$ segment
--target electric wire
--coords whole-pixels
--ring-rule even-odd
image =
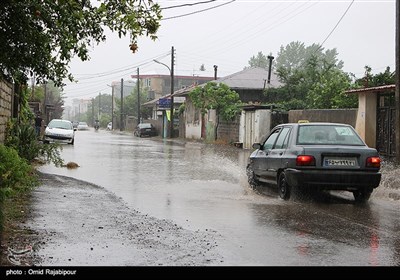
[[[200,13],[214,9],[230,4],[236,1],[237,0],[231,0],[231,1],[224,3],[208,8],[205,9],[192,12],[180,15],[168,17],[167,18],[163,18],[160,20],[167,20],[179,18],[184,17],[191,15]]]

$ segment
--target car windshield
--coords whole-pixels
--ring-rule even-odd
[[[69,122],[58,120],[53,120],[49,123],[48,127],[51,128],[70,129],[72,129],[72,124]]]
[[[340,125],[303,125],[299,127],[297,140],[297,144],[304,145],[365,145],[361,139],[352,127]]]

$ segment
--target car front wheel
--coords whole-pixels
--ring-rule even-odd
[[[285,199],[283,200],[288,200],[290,197],[291,192],[291,188],[289,184],[287,183],[286,179],[285,172],[281,172],[279,176],[278,185],[278,191],[280,198]]]
[[[256,187],[260,185],[259,181],[258,181],[250,164],[248,164],[246,170],[246,174],[248,178],[248,182],[251,188],[255,189]]]

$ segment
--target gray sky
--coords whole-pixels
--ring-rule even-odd
[[[140,74],[170,74],[167,68],[152,61],[156,59],[170,66],[171,62],[171,46],[175,47],[175,75],[188,75],[213,76],[213,65],[218,65],[218,77],[226,76],[242,70],[248,63],[249,59],[260,51],[266,55],[271,54],[276,57],[280,48],[294,41],[299,41],[308,46],[314,43],[323,44],[324,50],[336,48],[339,54],[338,58],[344,62],[344,71],[354,73],[358,78],[363,75],[365,65],[371,66],[373,73],[383,72],[388,65],[393,72],[395,68],[395,0],[386,1],[346,0],[331,1],[327,0],[270,1],[266,0],[251,1],[245,0],[221,0],[208,3],[165,9],[156,41],[143,37],[138,40],[139,50],[134,54],[129,50],[129,38],[119,38],[116,34],[108,33],[107,42],[93,47],[90,61],[82,62],[77,59],[70,64],[70,70],[79,82],[71,84],[69,81],[64,89],[66,105],[70,105],[73,98],[84,99],[103,94],[111,94],[111,81],[130,80],[139,67]],[[208,2],[207,0],[157,0],[162,8],[181,5]],[[206,69],[205,73],[198,70],[203,63]]]

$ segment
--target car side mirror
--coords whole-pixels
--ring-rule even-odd
[[[77,128],[74,128],[74,131],[77,131]]]
[[[261,144],[259,143],[253,143],[252,147],[255,149],[260,149],[261,148]]]

